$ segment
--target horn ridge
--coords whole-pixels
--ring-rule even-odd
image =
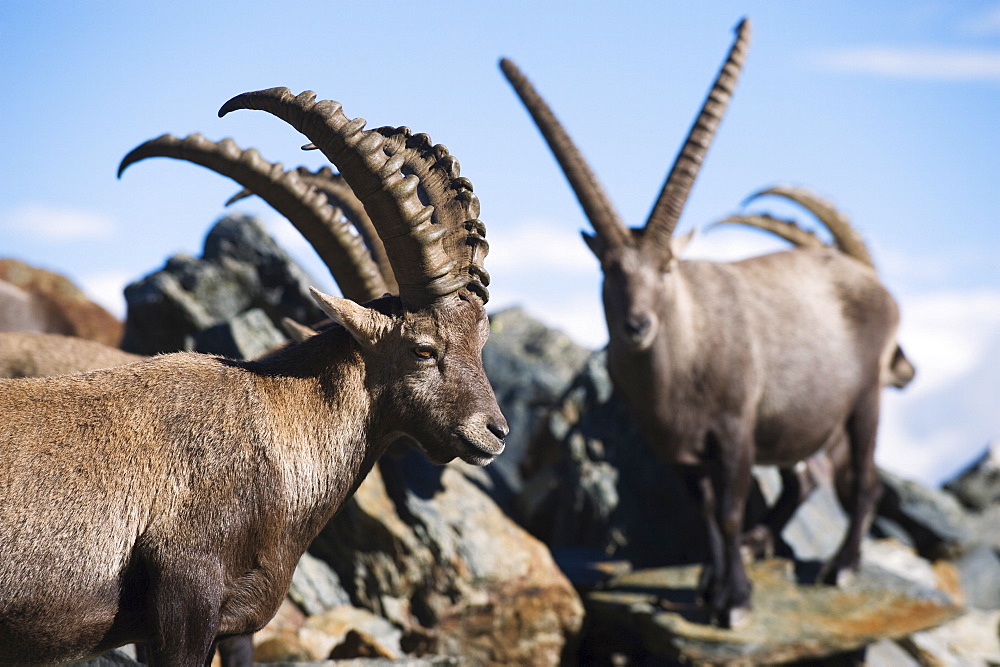
[[[341,209],[331,204],[327,195],[301,178],[298,170],[286,171],[280,163],[272,163],[261,157],[256,149],[241,149],[230,137],[214,143],[198,133],[182,138],[167,134],[140,144],[123,158],[118,169],[119,177],[131,164],[152,157],[167,157],[184,160],[208,168],[239,183],[246,192],[255,193],[290,221],[304,236],[320,257],[346,297],[361,302],[380,296],[386,292],[387,285],[379,269],[359,236],[353,233],[351,223]]]
[[[622,245],[628,242],[630,234],[603,187],[585,159],[549,106],[531,83],[511,60],[504,58],[500,60],[500,68],[520,99],[548,144],[597,235],[608,245]]]
[[[645,225],[644,238],[648,238],[661,247],[669,248],[669,240],[682,212],[695,180],[733,93],[746,56],[751,31],[749,19],[743,19],[735,30],[736,36],[725,60],[677,156]]]
[[[432,146],[426,135],[413,135],[408,128],[364,130],[364,120],[346,118],[338,102],[316,100],[310,90],[295,96],[285,87],[236,95],[220,109],[220,116],[240,108],[263,109],[283,119],[301,132],[335,164],[367,211],[385,247],[405,306],[412,309],[419,309],[461,290],[473,279],[468,266],[475,263],[475,254],[464,241],[465,204],[458,194],[462,189],[451,187],[451,168],[434,168],[438,158],[447,149]],[[385,169],[396,154],[404,159],[398,169]],[[433,162],[426,155],[434,156]]]

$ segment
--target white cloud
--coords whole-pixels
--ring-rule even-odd
[[[9,232],[42,240],[63,242],[108,237],[114,233],[116,227],[109,218],[95,213],[73,209],[56,207],[45,204],[25,204],[8,212],[4,219],[3,226]]]
[[[867,74],[892,78],[935,81],[987,81],[1000,82],[1000,51],[989,50],[904,49],[885,47],[862,47],[864,48],[843,49],[820,54],[817,58],[818,64],[824,68],[842,72]]]

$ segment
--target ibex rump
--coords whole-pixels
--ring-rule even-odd
[[[895,303],[872,269],[832,249],[797,249],[730,263],[679,260],[681,242],[671,236],[705,153],[732,92],[748,44],[749,24],[744,20],[727,59],[673,167],[644,228],[627,229],[581,155],[545,103],[510,61],[500,62],[503,69],[559,160],[597,234],[585,237],[604,273],[603,298],[610,339],[608,361],[612,381],[634,416],[641,434],[659,459],[681,465],[702,510],[709,554],[699,585],[713,621],[731,627],[749,611],[751,587],[740,558],[741,529],[753,462],[789,467],[846,434],[849,441],[855,481],[848,534],[822,576],[831,582],[858,565],[860,542],[870,523],[878,486],[873,457],[879,406],[880,374],[893,350],[898,316]]]
[[[337,103],[275,89],[236,96],[223,109],[262,108],[290,122],[335,161],[371,213],[400,281],[401,296],[385,296],[366,305],[314,292],[318,304],[339,326],[250,362],[189,353],[162,355],[143,362],[73,376],[0,382],[0,446],[5,452],[0,475],[0,661],[49,663],[79,659],[127,642],[144,642],[152,664],[203,665],[217,636],[253,633],[274,614],[287,590],[295,564],[310,541],[360,483],[389,442],[405,436],[421,445],[431,459],[442,464],[456,457],[482,466],[501,452],[507,427],[481,365],[481,348],[487,338],[485,246],[476,197],[446,149],[403,128],[362,131],[363,121],[346,119]]]

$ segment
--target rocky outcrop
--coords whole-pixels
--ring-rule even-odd
[[[0,331],[34,331],[75,336],[117,347],[121,341],[123,328],[122,323],[104,308],[90,300],[83,292],[66,277],[48,270],[34,267],[14,259],[0,259]]]
[[[253,322],[264,331],[265,347],[271,340],[284,338],[278,332],[283,316],[304,324],[311,324],[325,317],[309,296],[310,278],[267,234],[257,219],[241,216],[232,216],[220,220],[206,236],[202,257],[180,255],[170,258],[162,269],[128,286],[125,291],[128,310],[122,347],[129,351],[146,355],[183,350],[204,350],[238,356],[254,356],[260,345],[255,342],[252,347],[239,347],[245,336],[220,330],[245,313],[259,311]]]

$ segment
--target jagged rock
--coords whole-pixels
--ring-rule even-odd
[[[192,348],[199,351],[234,358],[254,358],[288,341],[260,308],[253,308],[231,318],[227,321],[210,327],[195,334]]]
[[[308,614],[312,615],[319,614],[350,604],[350,599],[338,576],[325,562],[305,553],[296,565],[289,592],[289,598]]]
[[[609,646],[602,650],[630,651],[640,659],[652,656],[689,663],[724,665],[776,664],[825,657],[855,651],[884,638],[904,637],[937,626],[961,614],[961,608],[943,591],[922,586],[867,564],[851,584],[839,587],[796,584],[792,562],[775,559],[750,564],[748,571],[754,586],[753,611],[745,625],[732,631],[705,624],[705,611],[694,603],[698,567],[686,566],[637,571],[612,580],[604,590],[591,593],[585,599],[592,623],[605,625],[602,636],[612,636],[621,629],[620,635],[641,641],[639,646]],[[598,660],[606,656],[590,655]]]
[[[556,554],[572,554],[580,549],[632,562],[638,568],[700,561],[705,553],[703,544],[690,536],[701,535],[701,521],[674,467],[656,461],[637,433],[624,406],[613,393],[606,367],[606,353],[594,352],[536,434],[521,468],[525,481],[517,500],[518,515],[527,529],[551,547]]]
[[[258,220],[243,216],[232,216],[220,220],[206,236],[202,258],[179,255],[170,258],[162,269],[126,287],[125,294],[129,309],[122,348],[138,353],[147,354],[197,348],[197,336],[206,329],[224,323],[253,308],[259,308],[277,328],[283,316],[308,325],[323,318],[322,313],[314,304],[308,293],[309,277],[266,233]]]
[[[520,489],[522,483],[519,467],[526,454],[531,435],[550,408],[554,405],[590,355],[590,351],[576,344],[562,332],[550,328],[531,318],[520,308],[513,307],[490,315],[491,335],[483,351],[483,364],[510,428],[504,453],[487,471],[496,486],[491,493],[508,511],[512,511],[511,500]]]
[[[104,308],[92,301],[66,277],[48,270],[34,267],[15,259],[0,259],[0,331],[36,331],[76,336],[116,347],[122,342],[123,324]],[[35,326],[23,326],[26,321],[34,322]]]
[[[546,547],[518,527],[454,465],[441,468],[430,465],[414,451],[397,458],[384,459],[310,548],[312,554],[326,561],[338,572],[354,604],[385,617],[404,629],[403,648],[407,653],[461,656],[480,663],[554,664],[581,626],[583,610],[578,596],[554,563]]]
[[[952,480],[946,483],[943,488],[955,495],[963,505],[973,510],[982,511],[993,505],[1000,505],[1000,438],[990,443],[983,455],[975,462]]]

